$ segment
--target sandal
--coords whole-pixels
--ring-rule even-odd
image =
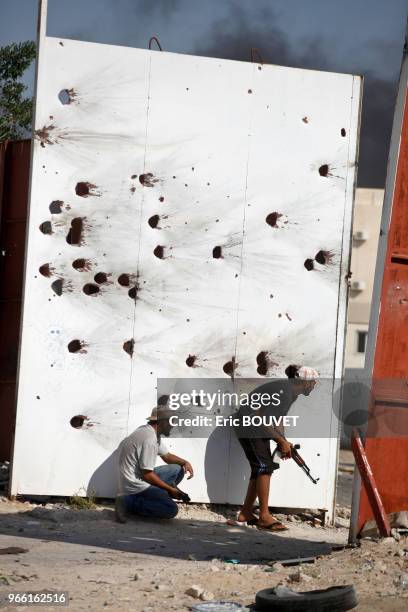
[[[263,530],[273,532],[277,532],[286,531],[290,529],[287,527],[282,523],[278,520],[277,520],[272,523],[271,524],[266,526],[262,526],[258,524],[257,527],[259,530]]]

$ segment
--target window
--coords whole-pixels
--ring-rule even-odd
[[[367,332],[365,331],[358,331],[357,352],[360,353],[365,353],[367,337]]]

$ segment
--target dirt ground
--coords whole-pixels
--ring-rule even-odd
[[[345,507],[339,509],[338,527],[323,527],[310,516],[296,517],[282,516],[290,531],[279,534],[266,533],[250,527],[227,526],[226,517],[234,514],[234,509],[217,506],[180,505],[179,517],[170,521],[130,520],[124,525],[115,524],[112,505],[100,505],[94,510],[77,510],[65,504],[33,504],[29,502],[11,502],[0,496],[0,549],[19,546],[25,552],[0,553],[0,594],[19,591],[57,590],[68,591],[70,598],[69,609],[73,611],[92,610],[138,611],[187,610],[200,601],[185,592],[195,584],[205,591],[203,598],[226,599],[250,605],[257,590],[282,584],[299,591],[353,583],[357,587],[360,611],[400,611],[408,609],[408,581],[404,588],[400,579],[408,570],[408,539],[363,540],[360,547],[334,551],[333,546],[347,543],[350,490],[350,471],[344,460],[340,471],[338,495]],[[315,557],[315,562],[285,568],[278,562],[293,557]]]

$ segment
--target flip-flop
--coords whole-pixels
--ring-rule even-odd
[[[257,527],[259,530],[263,530],[273,532],[278,532],[285,531],[289,530],[289,528],[279,521],[276,521],[267,526],[262,526],[258,524]]]

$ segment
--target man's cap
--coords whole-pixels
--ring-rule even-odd
[[[151,414],[147,419],[149,421],[158,422],[156,421],[168,419],[175,413],[165,406],[161,405],[158,406],[154,407]]]
[[[316,369],[306,366],[301,366],[298,370],[297,374],[298,376],[297,377],[304,380],[313,380],[318,378],[319,374]]]

